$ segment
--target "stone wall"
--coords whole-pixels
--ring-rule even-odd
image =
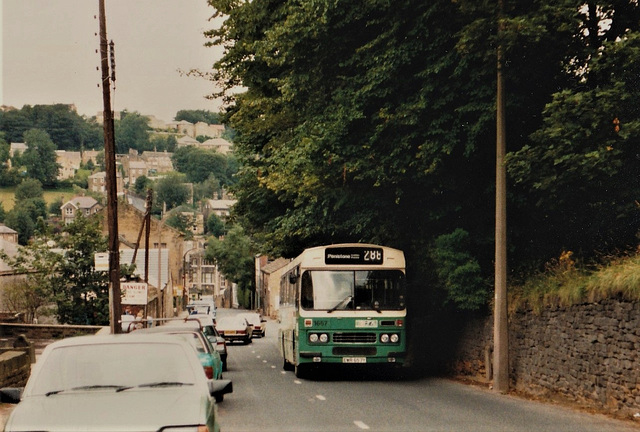
[[[91,334],[96,334],[102,327],[98,326],[82,325],[55,325],[33,324],[11,323],[0,323],[0,338],[8,339],[17,337],[20,335],[25,335],[27,339],[32,341],[37,340],[41,340],[62,339],[67,337]]]
[[[530,310],[517,312],[510,315],[509,332],[510,379],[512,388],[527,394],[564,399],[609,412],[614,412],[626,417],[640,412],[640,303],[616,299],[608,299],[599,302],[582,304],[568,307],[548,307],[537,313]],[[485,377],[487,348],[491,348],[493,321],[492,317],[472,319],[458,334],[458,344],[452,368],[454,373]]]
[[[31,363],[28,353],[21,351],[7,351],[0,354],[0,387],[22,387],[25,385],[30,373]]]

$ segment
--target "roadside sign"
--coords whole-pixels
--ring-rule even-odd
[[[121,302],[122,305],[146,305],[147,303],[148,283],[143,283],[121,282],[121,291],[123,295]]]
[[[99,252],[94,254],[94,263],[95,271],[109,271],[109,253],[107,252]]]

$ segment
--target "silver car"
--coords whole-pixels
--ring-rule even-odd
[[[48,345],[36,365],[24,389],[0,389],[0,401],[7,403],[18,403],[5,425],[5,431],[115,431],[137,430],[142,431],[174,430],[219,432],[216,416],[215,396],[233,391],[230,382],[223,380],[207,380],[193,348],[186,341],[174,336],[149,334],[133,335],[86,336],[66,339]]]

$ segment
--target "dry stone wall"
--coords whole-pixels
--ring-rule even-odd
[[[529,310],[516,312],[510,316],[509,327],[510,349],[510,376],[513,388],[525,393],[560,398],[581,403],[587,406],[627,416],[640,413],[640,303],[617,299],[609,299],[597,302],[575,305],[568,307],[548,307],[539,312]],[[486,373],[486,353],[492,342],[492,317],[476,319],[466,325],[459,334],[453,369],[455,373],[484,377]]]
[[[23,387],[25,384],[30,374],[31,362],[28,353],[21,351],[7,351],[0,354],[0,387]]]

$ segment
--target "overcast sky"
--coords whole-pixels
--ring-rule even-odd
[[[171,121],[180,109],[200,109],[219,111],[220,102],[208,100],[204,97],[214,91],[213,83],[200,78],[181,76],[177,71],[195,68],[209,72],[222,51],[217,47],[203,47],[206,40],[202,33],[214,26],[208,19],[214,11],[205,0],[106,0],[107,38],[115,42],[116,62],[116,89],[112,96],[113,110],[127,110],[155,116],[166,121]],[[94,116],[103,109],[102,90],[98,86],[101,80],[99,50],[98,0],[0,0],[1,44],[0,105],[8,105],[20,108],[24,105],[63,103],[76,105],[80,115]]]

